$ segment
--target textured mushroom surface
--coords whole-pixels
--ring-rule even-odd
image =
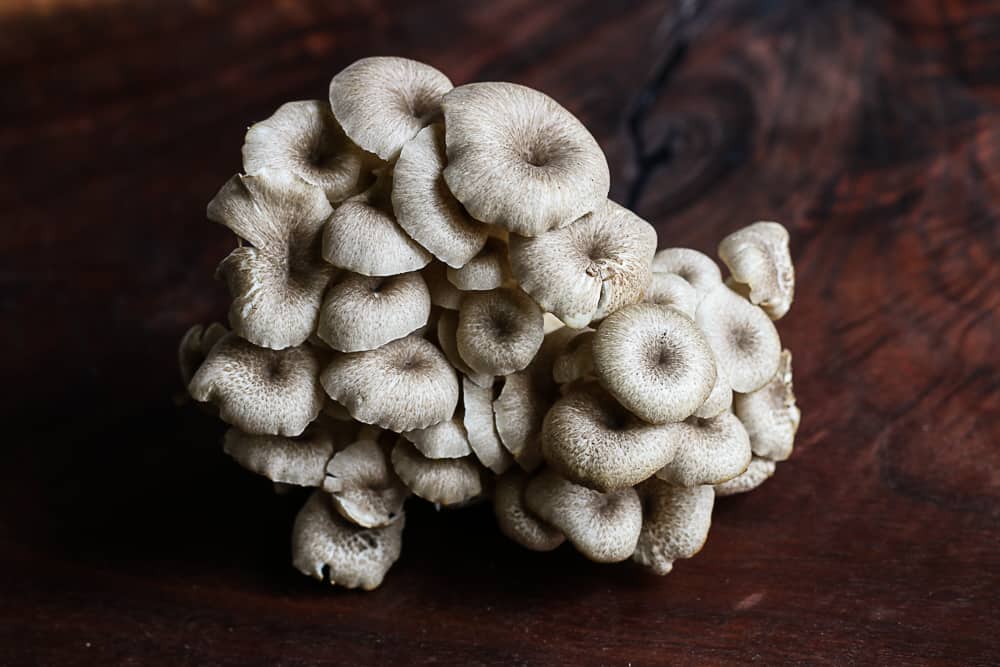
[[[299,437],[294,439],[281,436],[248,434],[231,427],[226,433],[224,441],[224,451],[242,466],[275,482],[294,485],[318,487],[323,484],[326,465],[334,454],[335,444],[330,432],[320,426],[311,426]]]
[[[520,469],[512,469],[497,479],[494,497],[494,510],[499,528],[504,535],[524,547],[536,551],[552,551],[565,541],[565,536],[557,529],[541,520],[530,512],[524,504],[524,490],[530,478]]]
[[[640,486],[639,491],[643,504],[643,519],[642,528],[633,558],[636,562],[651,569],[657,574],[664,575],[672,570],[674,561],[683,558],[692,558],[704,545],[708,537],[715,494],[711,486],[697,486],[689,488],[674,487],[659,480],[653,479]]]
[[[695,290],[699,300],[717,287],[722,281],[721,271],[715,261],[708,256],[695,250],[686,248],[668,248],[656,252],[652,264],[652,272],[657,273],[664,273],[676,275],[688,282]]]
[[[716,496],[720,497],[749,492],[759,486],[773,475],[776,469],[776,463],[771,460],[754,456],[745,471],[736,477],[714,486]]]
[[[740,420],[730,412],[726,411],[710,419],[692,418],[682,423],[666,425],[672,441],[676,443],[676,452],[672,461],[657,473],[657,477],[679,486],[691,486],[721,483],[733,478],[745,471],[751,460],[751,452],[749,438]]]
[[[363,527],[373,527],[386,525],[400,518],[404,502],[409,493],[406,487],[400,482],[391,465],[386,451],[374,440],[360,440],[337,452],[326,466],[322,489],[331,495],[338,511],[351,522]]]
[[[463,378],[462,397],[464,413],[463,420],[469,439],[469,444],[479,461],[496,474],[501,474],[509,468],[513,461],[512,456],[504,446],[496,427],[493,405],[493,387],[479,387],[468,378]]]
[[[452,419],[443,421],[423,429],[419,429],[403,432],[402,436],[414,445],[425,457],[433,459],[446,458],[460,458],[472,454],[466,429],[461,419],[456,417]]]
[[[745,394],[737,394],[734,400],[733,411],[746,428],[754,454],[776,461],[786,460],[791,453],[801,416],[793,391],[792,379],[791,354],[788,350],[784,350],[781,355],[779,367],[774,376],[761,389]]]
[[[719,245],[718,252],[720,257],[730,270],[734,280],[749,287],[749,298],[751,302],[762,307],[772,319],[779,319],[787,313],[794,297],[795,276],[789,249],[789,235],[784,226],[774,222],[757,222],[725,237]]]
[[[446,505],[455,505],[479,496],[483,491],[480,475],[480,468],[471,457],[440,459],[431,459],[424,456],[410,443],[401,439],[392,450],[391,459],[394,470],[407,487],[416,495],[430,502]]]
[[[229,332],[221,323],[212,323],[208,325],[196,324],[189,328],[182,338],[178,348],[178,363],[182,381],[186,386],[204,361],[213,346]]]
[[[673,273],[653,272],[645,298],[646,302],[673,307],[694,320],[699,300],[699,295],[693,285],[679,275]]]
[[[456,335],[458,351],[462,359],[477,373],[495,375],[506,375],[525,369],[538,351],[544,337],[543,317],[540,308],[520,289],[502,288],[486,292],[467,293],[461,304]]]
[[[460,268],[448,267],[447,272],[447,278],[457,288],[464,291],[487,291],[502,287],[510,278],[510,268],[506,243],[495,237],[489,237],[486,243],[478,254]]]

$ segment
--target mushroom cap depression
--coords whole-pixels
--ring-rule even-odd
[[[544,329],[542,313],[538,306],[521,290],[514,288],[503,288],[486,292],[474,292],[465,295],[460,306],[457,333],[457,346],[461,358],[476,372],[495,376],[511,374],[527,367],[537,352],[544,337]]]
[[[407,441],[400,439],[392,450],[391,458],[393,467],[396,473],[406,486],[417,496],[431,502],[447,506],[459,504],[481,495],[483,490],[479,467],[472,457],[437,459],[426,458]]]
[[[676,443],[676,453],[672,461],[657,473],[657,477],[674,485],[685,487],[718,484],[730,480],[745,471],[751,460],[751,453],[749,437],[739,419],[730,412],[726,411],[710,419],[692,418],[685,422],[667,425],[671,433],[671,440]]]
[[[735,281],[749,287],[749,298],[751,302],[762,307],[771,318],[777,320],[788,312],[794,297],[795,276],[789,248],[789,235],[784,226],[775,222],[757,222],[725,237],[719,245],[717,253],[730,270]]]
[[[657,273],[666,273],[678,275],[689,283],[696,290],[699,300],[722,283],[721,271],[715,261],[708,256],[696,250],[685,248],[668,248],[659,251],[655,254],[652,265],[652,272]]]
[[[459,389],[456,373],[442,353],[431,343],[417,336],[411,336],[389,343],[375,350],[337,355],[319,377],[323,387],[331,398],[345,407],[356,420],[398,432],[424,428],[452,417],[458,401]]]
[[[645,295],[651,279],[650,265],[656,248],[657,239],[655,230],[646,222],[627,209],[610,200],[605,200],[591,213],[567,226],[533,238],[512,236],[510,242],[510,258],[512,271],[522,288],[546,311],[552,313],[569,327],[581,328],[625,305],[641,301]]]
[[[534,551],[552,551],[565,541],[565,536],[558,530],[532,514],[524,504],[524,490],[530,477],[516,467],[497,479],[494,497],[494,510],[500,530],[508,538],[524,547]]]
[[[335,454],[326,467],[326,474],[322,488],[333,497],[334,503],[341,515],[359,526],[368,527],[382,526],[394,522],[402,516],[403,505],[409,493],[396,475],[388,459],[386,452],[375,440],[358,440]]]
[[[326,465],[334,454],[335,442],[329,431],[313,422],[300,437],[293,439],[281,436],[248,434],[234,428],[227,429],[224,440],[224,451],[243,467],[275,482],[301,486],[320,487],[323,483]]]
[[[787,350],[783,350],[779,367],[773,378],[758,390],[745,394],[737,394],[734,400],[734,412],[746,428],[754,454],[776,461],[783,461],[790,456],[801,416],[793,391],[791,363],[791,353]]]
[[[365,150],[388,162],[395,161],[404,145],[426,126],[440,118],[442,95],[452,89],[452,83],[443,73],[426,64],[400,57],[370,57],[357,60],[337,74],[330,83],[329,98],[333,114],[351,140]]]
[[[455,88],[443,97],[442,106],[446,125],[447,166],[443,174],[449,188],[475,219],[495,224],[522,236],[535,236],[567,224],[596,209],[607,196],[610,184],[609,168],[602,150],[592,135],[569,111],[541,92],[512,83],[489,82],[469,84]]]
[[[665,575],[671,571],[675,560],[695,556],[707,541],[715,495],[711,486],[697,486],[689,488],[674,487],[653,478],[639,487],[639,493],[643,500],[643,525],[633,559],[638,563],[652,569],[656,574]]]

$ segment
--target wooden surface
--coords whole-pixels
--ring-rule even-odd
[[[0,491],[0,664],[480,664],[996,664],[1000,659],[1000,290],[1000,6],[969,0],[786,3],[766,1],[470,2],[48,2],[5,2],[0,15],[0,221],[0,308],[5,430]],[[403,556],[380,590],[370,595],[327,589],[289,567],[288,534],[298,499],[273,496],[268,484],[241,471],[220,452],[221,426],[190,405],[179,405],[174,345],[188,324],[223,317],[225,294],[211,272],[232,245],[222,228],[204,221],[204,204],[238,166],[243,130],[287,100],[323,96],[332,73],[360,56],[394,53],[428,60],[458,81],[507,79],[539,87],[579,114],[605,147],[612,167],[613,195],[656,224],[662,244],[711,250],[724,233],[758,218],[782,220],[790,229],[799,278],[796,304],[778,329],[795,356],[796,387],[804,417],[795,454],[761,490],[720,502],[706,549],[662,580],[631,565],[591,565],[565,547],[548,556],[523,551],[499,536],[488,508],[450,513],[411,508]]]

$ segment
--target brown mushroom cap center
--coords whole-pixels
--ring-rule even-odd
[[[755,351],[758,346],[758,337],[755,330],[747,323],[743,322],[733,322],[728,329],[728,338],[733,348],[745,354],[749,354]]]
[[[650,340],[646,352],[646,359],[647,367],[655,373],[670,377],[678,376],[686,366],[683,352],[672,339],[665,334],[657,338]]]

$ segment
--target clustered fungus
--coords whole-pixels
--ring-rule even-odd
[[[270,480],[278,491],[310,489],[292,529],[292,565],[305,574],[350,588],[375,589],[401,554],[406,502],[427,501],[445,509],[491,501],[500,532],[527,549],[545,552],[567,543],[593,562],[634,561],[661,575],[699,551],[707,540],[715,498],[756,489],[790,456],[801,416],[792,389],[791,353],[783,348],[773,321],[786,315],[795,293],[788,230],[775,222],[757,222],[725,237],[717,250],[729,276],[706,254],[687,248],[658,249],[655,229],[633,212],[609,199],[609,166],[597,141],[569,111],[540,91],[505,82],[458,85],[431,66],[402,58],[380,57],[357,61],[332,78],[328,101],[289,102],[248,130],[242,152],[244,172],[230,179],[208,205],[208,218],[231,229],[238,244],[217,269],[232,295],[227,324],[193,325],[178,349],[181,374],[190,395],[229,425],[223,450],[241,466]]]

